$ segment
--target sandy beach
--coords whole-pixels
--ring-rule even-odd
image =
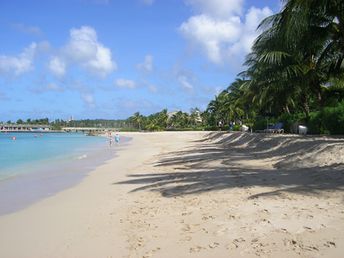
[[[92,171],[81,183],[46,199],[39,201],[27,208],[0,217],[0,257],[289,257],[342,257],[344,252],[344,138],[236,133],[182,132],[162,132],[158,133],[123,133],[122,135],[132,137],[131,143],[118,151],[118,156]]]

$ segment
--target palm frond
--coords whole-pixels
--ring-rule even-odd
[[[290,54],[287,53],[282,51],[271,51],[261,54],[258,60],[260,62],[262,62],[274,65],[278,65],[282,64],[285,59],[285,58],[290,57]]]

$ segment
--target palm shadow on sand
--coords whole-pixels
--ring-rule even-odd
[[[344,148],[344,140],[339,138],[318,138],[286,136],[282,137],[265,135],[233,133],[235,134],[214,134],[201,141],[193,148],[181,151],[163,154],[154,166],[158,168],[173,168],[174,172],[135,174],[128,175],[129,179],[115,184],[126,184],[139,185],[130,192],[136,192],[145,190],[158,192],[165,197],[172,197],[216,191],[233,188],[246,188],[258,186],[271,187],[270,191],[250,196],[251,198],[275,196],[287,192],[303,194],[316,194],[323,191],[344,190],[344,163],[331,162],[316,164],[316,157],[331,152],[335,148]],[[273,167],[245,165],[248,161],[268,161],[275,160]]]

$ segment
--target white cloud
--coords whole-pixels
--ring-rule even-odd
[[[232,44],[236,42],[240,37],[241,30],[241,22],[239,17],[235,16],[229,18],[225,20],[217,20],[207,15],[203,14],[202,15],[194,16],[190,17],[188,21],[183,23],[180,27],[181,32],[190,40],[201,46],[210,60],[215,63],[221,62],[222,54],[222,50],[225,44]]]
[[[194,84],[197,80],[197,78],[192,70],[185,68],[179,65],[176,65],[172,68],[171,73],[172,79],[176,81],[176,82],[185,92],[190,93],[194,90]]]
[[[116,86],[122,88],[127,88],[131,89],[136,88],[136,84],[133,80],[123,79],[117,79],[115,82]]]
[[[195,11],[201,13],[205,13],[214,17],[223,17],[227,18],[228,16],[235,15],[240,15],[242,11],[243,0],[186,0],[186,4],[191,5]]]
[[[58,57],[54,56],[56,57],[52,57],[52,59],[50,60],[48,68],[55,76],[59,77],[63,77],[65,74],[66,70],[66,66],[65,62]]]
[[[56,77],[62,77],[66,74],[68,66],[78,66],[87,70],[88,71],[101,77],[105,77],[117,69],[117,64],[112,58],[112,54],[110,49],[106,47],[98,41],[97,34],[94,28],[86,26],[76,29],[74,28],[70,30],[70,37],[66,45],[60,48],[55,50],[55,54],[51,56],[52,49],[48,41],[44,41],[37,43],[33,43],[28,47],[23,50],[23,52],[16,56],[0,55],[0,75],[11,74],[17,76],[34,69],[34,59],[39,57],[41,53],[49,57],[50,59],[47,65],[48,70]]]
[[[272,11],[266,7],[262,9],[251,7],[247,12],[245,16],[245,22],[242,27],[242,34],[237,42],[227,49],[227,56],[232,57],[237,57],[243,54],[246,54],[250,52],[252,46],[255,39],[258,35],[256,28],[260,21],[266,17],[272,15]]]
[[[153,66],[153,56],[151,55],[146,55],[143,63],[138,64],[137,67],[139,70],[147,73],[152,72],[154,67]]]
[[[70,35],[70,39],[68,43],[63,50],[64,55],[70,63],[74,63],[80,65],[93,73],[104,77],[109,74],[113,71],[117,69],[117,65],[113,59],[112,61],[112,54],[110,49],[102,45],[98,40],[96,31],[91,27],[83,26],[79,29],[71,28]]]
[[[225,62],[230,62],[240,67],[245,55],[250,51],[254,40],[258,35],[256,28],[260,21],[266,17],[272,15],[272,11],[267,7],[261,9],[252,7],[242,15],[243,1],[227,0],[215,0],[211,1],[203,0],[186,0],[186,4],[190,4],[201,13],[191,17],[180,25],[180,31],[190,43],[204,53],[211,62],[218,64]]]
[[[193,85],[190,83],[188,78],[186,77],[188,76],[183,75],[179,75],[177,78],[181,86],[186,90],[193,90]]]
[[[36,43],[32,43],[29,47],[25,48],[22,53],[17,56],[12,56],[0,55],[0,74],[13,74],[17,76],[26,72],[33,70],[33,62],[37,49],[37,45]]]
[[[86,62],[95,57],[97,50],[98,43],[97,42],[97,35],[95,30],[90,27],[84,26],[79,29],[74,28],[70,30],[70,38],[69,42],[65,48],[66,55],[72,59],[73,61],[82,63]]]

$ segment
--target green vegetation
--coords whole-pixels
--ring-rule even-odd
[[[281,12],[265,19],[258,27],[263,31],[256,40],[250,53],[246,59],[247,70],[239,74],[239,78],[210,102],[207,109],[209,119],[209,123],[213,124],[217,121],[241,121],[248,124],[253,122],[253,129],[260,129],[269,122],[284,121],[285,131],[292,131],[295,124],[302,124],[307,125],[312,133],[344,134],[344,111],[343,107],[344,91],[344,76],[343,72],[344,48],[344,2],[339,0],[287,0]]]
[[[160,112],[146,116],[141,115],[138,111],[137,113],[127,119],[128,123],[138,130],[158,131],[165,130],[200,130],[204,129],[204,124],[202,124],[201,112],[196,108],[191,110],[190,114],[182,111],[168,113],[167,109],[165,109]]]

